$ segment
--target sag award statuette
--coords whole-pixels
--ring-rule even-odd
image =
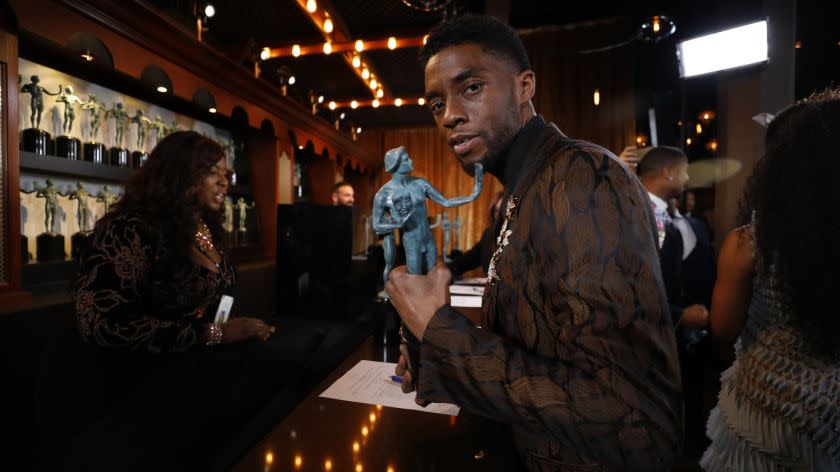
[[[106,149],[105,145],[98,141],[98,136],[101,123],[101,116],[103,111],[107,111],[105,107],[98,102],[95,94],[91,94],[86,102],[82,104],[81,108],[90,114],[89,120],[88,141],[84,143],[83,158],[84,160],[92,163],[101,164],[105,163],[105,155]]]
[[[109,152],[109,164],[113,166],[125,167],[129,167],[129,150],[123,147],[123,140],[128,121],[128,115],[124,108],[122,103],[116,103],[111,109],[107,111],[108,115],[114,118],[115,126],[114,145]]]
[[[46,187],[40,188],[35,184],[36,198],[45,198],[45,232],[38,235],[36,239],[36,257],[39,262],[48,261],[64,260],[65,256],[64,247],[64,236],[55,232],[55,227],[59,193],[57,188],[53,184],[52,179],[46,179]]]
[[[234,212],[235,206],[231,197],[226,195],[223,204],[224,217],[222,227],[224,231],[223,236],[224,243],[227,248],[235,245],[237,233],[235,233],[234,218]]]
[[[88,198],[90,194],[85,188],[82,182],[76,182],[77,189],[69,194],[69,199],[78,201],[77,212],[77,220],[79,231],[75,233],[71,236],[71,256],[76,259],[84,248],[86,248],[90,241],[90,219],[91,213],[88,204]]]
[[[148,159],[148,154],[145,150],[146,132],[152,125],[152,121],[144,115],[143,110],[137,110],[135,115],[131,119],[131,123],[136,126],[137,141],[136,142],[136,150],[131,155],[131,166],[134,168],[140,168]]]
[[[52,93],[48,91],[43,87],[39,85],[40,80],[37,75],[32,75],[29,83],[24,85],[20,88],[21,93],[26,93],[30,94],[30,108],[31,114],[30,116],[31,128],[24,129],[21,135],[21,150],[41,155],[52,154],[52,141],[49,133],[40,129],[42,114],[44,107],[44,94],[53,96],[58,95],[61,91],[61,87],[57,93]]]
[[[161,118],[158,114],[154,120],[149,123],[149,126],[152,131],[154,131],[155,142],[155,146],[166,136],[167,126],[161,119]]]
[[[84,103],[78,97],[74,95],[72,86],[60,86],[61,91],[56,99],[57,102],[64,104],[64,108],[62,128],[63,134],[56,138],[56,156],[63,157],[68,159],[79,160],[81,157],[81,141],[77,138],[71,136],[73,125],[76,115],[76,106]]]
[[[254,203],[249,205],[243,197],[239,197],[234,205],[238,211],[238,228],[236,238],[239,246],[246,246],[248,245],[246,220],[247,222],[247,211],[256,207]]]
[[[111,205],[116,201],[117,195],[112,192],[109,185],[105,184],[99,193],[96,198],[97,202],[103,202],[103,215],[107,214],[110,210]]]
[[[457,215],[453,224],[454,236],[453,252],[460,253],[460,239],[459,237],[460,233],[460,229],[463,225],[462,220],[460,215]]]
[[[384,236],[383,243],[385,258],[385,268],[382,281],[387,282],[395,260],[395,248],[394,231],[400,229],[409,273],[415,275],[422,275],[431,270],[435,263],[438,255],[429,222],[426,200],[430,199],[446,208],[453,208],[474,201],[482,190],[483,168],[479,163],[474,166],[475,182],[471,195],[464,197],[446,198],[428,182],[424,179],[408,175],[413,169],[412,161],[403,146],[387,151],[384,158],[384,168],[393,178],[384,184],[375,195],[373,206],[373,228],[376,233]],[[398,342],[394,333],[388,334],[386,329],[382,339],[387,343]],[[419,349],[419,342],[415,339],[409,339],[409,350]],[[387,302],[388,296],[384,292],[379,295],[382,301]],[[400,330],[405,332],[407,337],[414,338],[408,330]]]

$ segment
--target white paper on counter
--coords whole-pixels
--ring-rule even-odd
[[[402,392],[400,384],[392,380],[390,376],[394,375],[396,364],[390,363],[362,360],[318,396],[328,398],[359,403],[448,415],[457,416],[459,412],[459,406],[443,403],[431,403],[426,408],[418,406],[415,402],[416,392],[407,394]]]
[[[483,296],[484,290],[484,286],[458,285],[450,285],[449,288],[450,294],[455,295],[465,295],[476,296],[480,297]]]
[[[482,304],[482,297],[478,296],[452,295],[450,298],[450,306],[457,308],[481,308]]]

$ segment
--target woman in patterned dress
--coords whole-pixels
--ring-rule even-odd
[[[96,225],[90,247],[83,253],[76,281],[75,306],[76,330],[48,353],[38,394],[39,433],[44,447],[51,451],[41,459],[54,460],[65,470],[109,470],[177,468],[202,468],[200,460],[211,460],[210,450],[226,440],[226,433],[239,430],[281,387],[306,371],[306,354],[292,346],[309,333],[274,332],[274,326],[254,317],[232,317],[224,323],[215,320],[222,295],[230,295],[237,277],[220,244],[224,202],[229,186],[230,172],[222,149],[215,142],[192,131],[171,133],[156,146],[147,162],[126,185],[125,194]]]

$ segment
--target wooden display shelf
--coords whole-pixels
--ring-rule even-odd
[[[47,155],[38,155],[30,152],[20,151],[20,170],[41,174],[60,176],[81,177],[103,181],[123,183],[127,181],[136,169],[116,167],[77,160],[73,160]]]

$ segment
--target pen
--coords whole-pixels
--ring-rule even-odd
[[[403,378],[399,376],[393,375],[391,375],[390,378],[393,381],[397,383],[402,384],[403,382]]]

